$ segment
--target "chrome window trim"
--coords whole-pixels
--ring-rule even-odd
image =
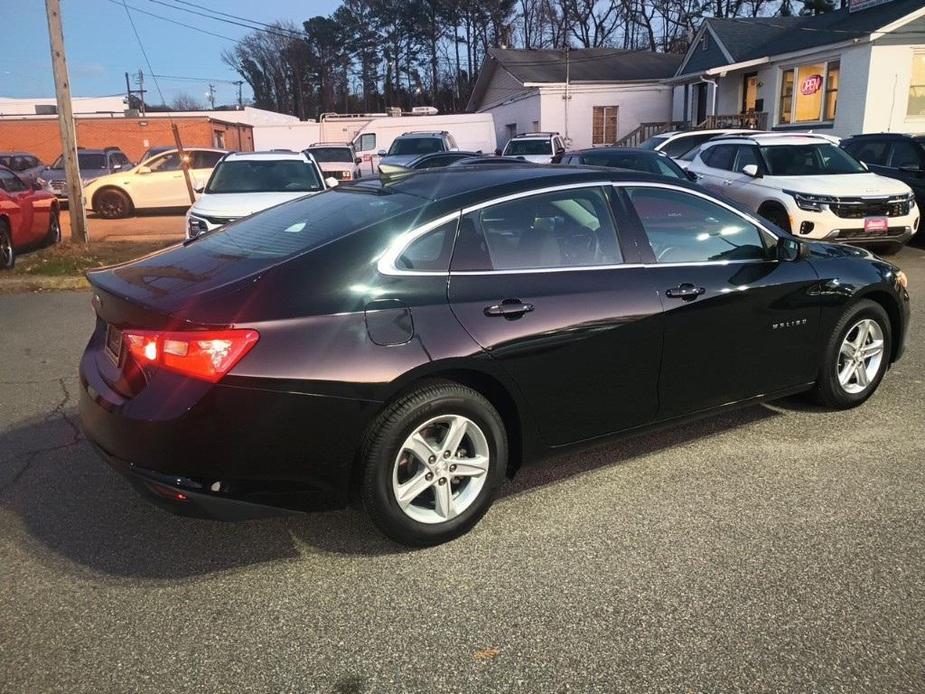
[[[425,271],[401,269],[396,267],[396,261],[408,246],[420,237],[444,224],[471,212],[526,197],[564,190],[598,187],[651,187],[668,189],[696,196],[718,205],[753,224],[777,241],[780,237],[761,223],[758,219],[731,206],[703,192],[667,183],[647,181],[621,181],[605,180],[556,185],[515,193],[481,202],[447,214],[403,233],[394,239],[387,250],[377,261],[377,269],[380,274],[388,276],[427,276],[446,277],[450,275],[526,274],[537,273],[670,267],[719,266],[771,262],[779,262],[774,259],[721,260],[717,261],[697,261],[678,263],[631,263],[495,270],[461,271]]]

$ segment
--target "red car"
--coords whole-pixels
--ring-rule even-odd
[[[17,252],[28,249],[54,244],[60,240],[59,205],[54,195],[43,190],[36,190],[8,168],[0,166],[0,269],[11,269],[14,265]]]

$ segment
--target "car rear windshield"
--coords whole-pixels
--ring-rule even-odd
[[[525,139],[523,140],[510,140],[503,155],[507,156],[551,155],[552,151],[551,141],[547,139]]]
[[[394,192],[387,194],[359,191],[339,190],[335,188],[313,196],[302,198],[264,211],[198,237],[194,242],[217,255],[250,255],[266,258],[283,258],[319,247],[335,239],[421,207],[429,202],[421,197]]]
[[[394,140],[388,152],[388,155],[415,155],[426,154],[444,151],[442,140],[438,137],[418,137],[414,138],[403,138]]]
[[[666,156],[655,153],[601,151],[585,153],[582,158],[582,163],[597,166],[602,166],[626,169],[678,178],[684,178],[683,171]]]
[[[79,169],[106,169],[105,154],[82,153],[78,152],[78,163]],[[59,156],[51,166],[52,169],[64,169],[64,165],[63,156]]]
[[[655,136],[648,139],[641,144],[640,148],[653,150],[657,148],[663,142],[668,139],[667,136]]]
[[[354,158],[350,149],[345,147],[318,147],[307,150],[318,162],[343,162],[352,163]]]
[[[204,192],[214,194],[280,192],[316,192],[324,189],[315,166],[309,163],[299,160],[227,160],[218,164]]]
[[[769,174],[775,176],[821,175],[865,173],[866,169],[862,165],[843,149],[827,143],[816,144],[764,146],[759,148],[766,163]]]

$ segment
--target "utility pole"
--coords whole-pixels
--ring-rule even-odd
[[[570,69],[570,48],[568,43],[566,43],[565,50],[565,84],[563,100],[564,100],[564,131],[563,136],[565,141],[565,145],[569,147],[568,122],[569,104],[570,96],[569,91]]]
[[[76,127],[73,113],[60,10],[60,0],[45,0],[59,124],[68,195],[68,205],[71,228],[70,235],[71,242],[87,244],[89,240],[77,152]]]
[[[189,162],[183,148],[177,124],[172,122],[171,126],[181,164],[184,177],[191,205],[196,202],[195,193],[190,174],[189,168]]]
[[[137,79],[139,86],[138,92],[140,101],[140,114],[144,117],[146,110],[144,96],[146,90],[144,88],[144,73],[140,68],[137,75]]]
[[[213,111],[215,107],[215,88],[213,83],[209,83],[208,88],[209,86],[208,93],[208,98],[210,105],[210,107]]]
[[[237,85],[237,93],[238,109],[243,111],[243,105],[242,90],[243,80],[238,80],[234,83]]]

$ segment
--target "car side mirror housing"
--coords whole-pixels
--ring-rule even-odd
[[[325,182],[328,187],[331,188],[335,187],[339,185],[339,181],[336,178],[332,177],[327,177],[326,179],[325,177]]]
[[[691,182],[695,182],[699,181],[700,177],[698,174],[690,170],[685,170],[685,175]]]
[[[500,148],[496,148],[494,152],[495,156],[501,156],[502,154],[502,149]]]
[[[786,237],[782,237],[778,239],[776,251],[778,260],[786,262],[792,262],[807,257],[809,250],[807,245],[796,239]]]
[[[380,149],[377,153],[377,156],[382,157],[386,156],[386,152],[384,149]]]
[[[136,172],[136,173],[141,174],[148,174],[152,173],[151,169],[147,166],[142,165],[142,166],[137,167]]]
[[[354,159],[354,163],[358,165],[362,163],[362,159],[359,157],[355,157]]]
[[[205,186],[204,184],[198,184],[194,186],[194,192],[198,194],[199,194],[203,193]]]
[[[742,168],[742,172],[747,175],[754,178],[759,177],[759,172],[757,164],[747,164]]]

